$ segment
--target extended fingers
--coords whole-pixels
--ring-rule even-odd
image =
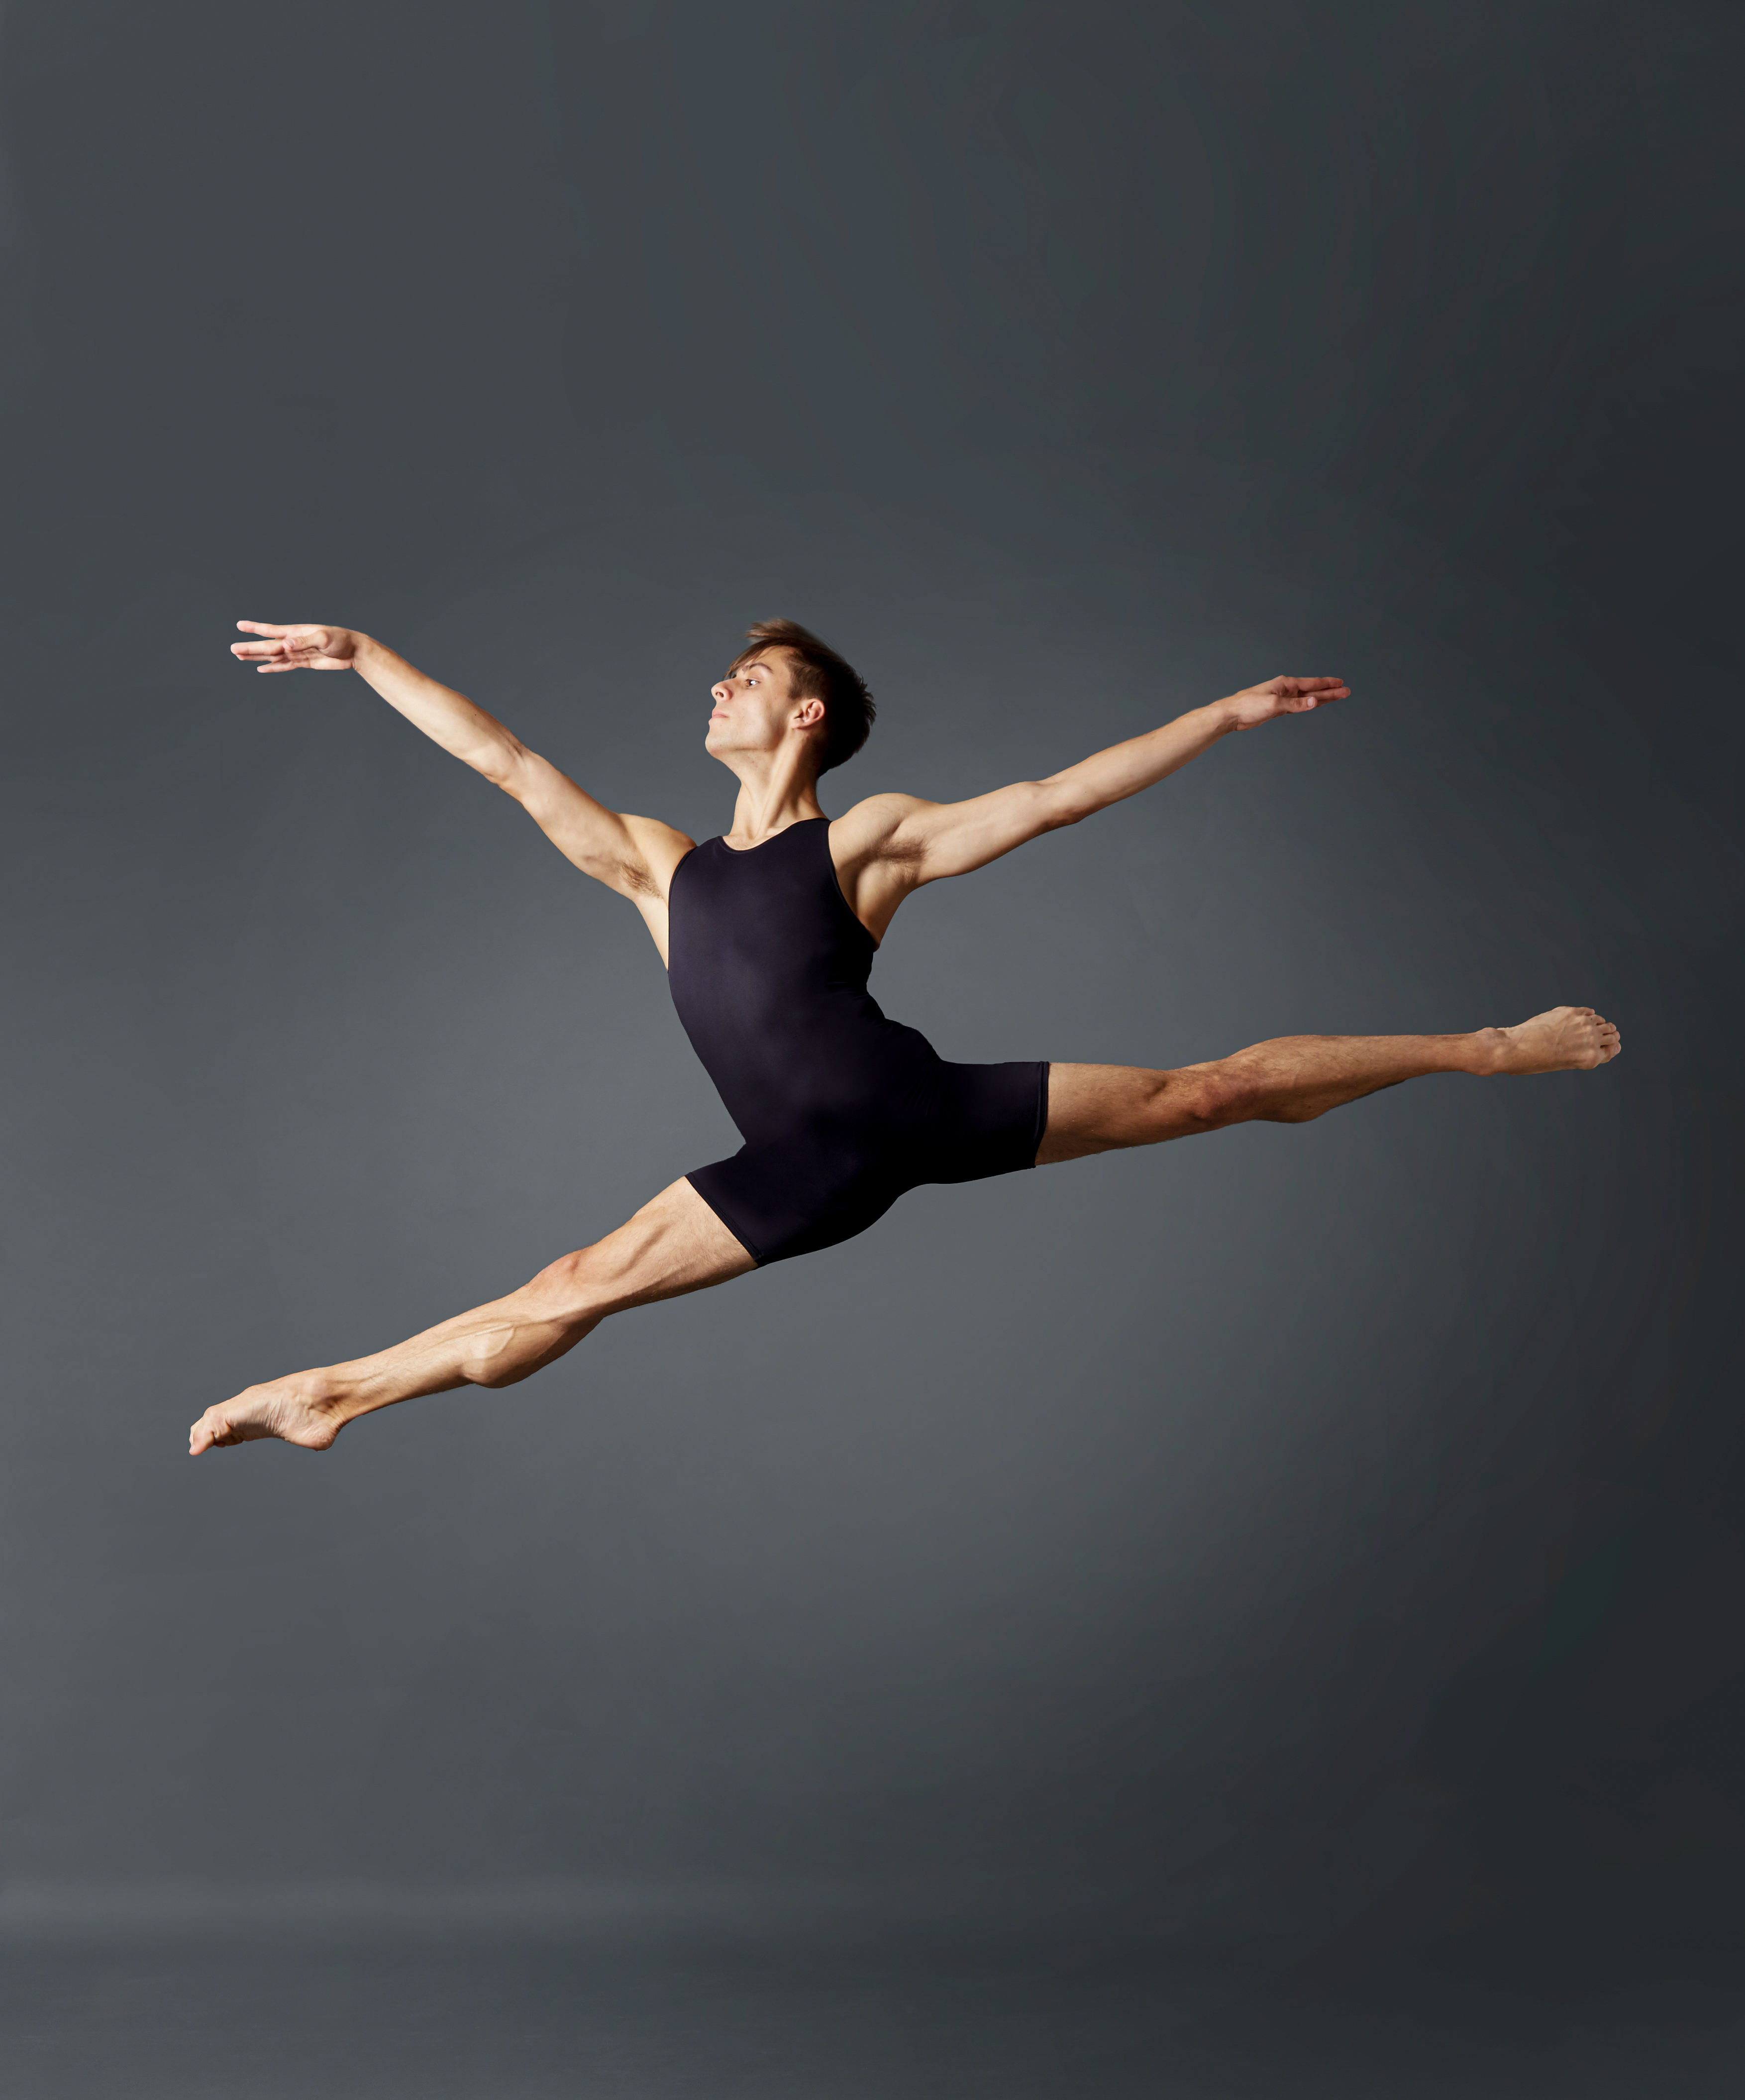
[[[310,643],[289,639],[257,643],[238,643],[231,645],[231,653],[242,662],[253,662],[257,671],[280,672],[302,668],[321,652]]]
[[[1349,696],[1350,689],[1344,681],[1331,677],[1290,677],[1279,681],[1279,697],[1292,711],[1307,712],[1322,704]]]
[[[1289,711],[1304,711],[1322,703],[1349,696],[1350,688],[1345,679],[1330,676],[1302,676],[1280,674],[1249,690],[1268,695]]]

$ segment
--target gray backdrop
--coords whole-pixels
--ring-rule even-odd
[[[1727,1139],[1738,1029],[1726,818],[1737,759],[1723,382],[1735,356],[1725,72],[1738,17],[1723,6],[1050,0],[614,0],[28,5],[3,28],[10,1158],[0,1897],[15,1910],[344,1889],[557,1903],[593,1890],[844,1888],[872,1903],[1095,1906],[1197,1933],[1737,1921],[1745,1612]],[[1526,1084],[1425,1080],[1327,1118],[912,1196],[860,1242],[610,1326],[529,1386],[421,1401],[355,1427],[327,1457],[263,1445],[187,1463],[188,1420],[247,1382],[368,1350],[509,1287],[736,1140],[680,1030],[640,921],[350,677],[257,680],[226,655],[237,617],[351,623],[471,695],[606,800],[708,836],[728,821],[732,783],[701,750],[707,690],[751,619],[808,621],[867,674],[881,721],[826,807],[891,787],[947,799],[1042,773],[1276,670],[1346,674],[1349,703],[1224,745],[1160,789],[905,907],[874,989],[949,1056],[1188,1062],[1279,1032],[1455,1030],[1590,1002],[1623,1026],[1615,1069]]]

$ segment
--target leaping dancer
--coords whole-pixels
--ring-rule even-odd
[[[950,805],[893,792],[871,796],[832,820],[819,807],[818,779],[861,749],[875,714],[866,686],[843,659],[795,622],[761,622],[712,693],[705,747],[739,782],[731,829],[700,845],[664,823],[606,809],[490,715],[367,635],[340,628],[243,621],[232,654],[264,673],[351,669],[423,732],[518,801],[569,860],[637,907],[663,957],[680,1020],[746,1143],[737,1153],[677,1180],[597,1243],[562,1255],[521,1288],[369,1357],[271,1379],[208,1409],[191,1427],[191,1453],[269,1436],[321,1450],[355,1417],[424,1394],[516,1383],[565,1354],[610,1313],[710,1286],[858,1235],[916,1185],[973,1180],[1261,1120],[1300,1123],[1385,1087],[1428,1074],[1527,1074],[1594,1068],[1619,1054],[1619,1030],[1589,1008],[1562,1006],[1516,1026],[1443,1035],[1282,1037],[1178,1070],[1039,1061],[968,1065],[943,1061],[920,1033],[887,1019],[866,989],[870,964],[900,904],[921,885],[977,869],[1029,840],[1151,787],[1227,735],[1347,697],[1341,679],[1276,676],[1052,774]]]

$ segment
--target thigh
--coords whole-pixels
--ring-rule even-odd
[[[905,1174],[888,1147],[882,1150],[877,1135],[852,1129],[798,1129],[787,1137],[744,1146],[734,1156],[692,1172],[686,1180],[727,1232],[760,1267],[831,1246],[857,1235],[878,1220],[917,1176]]]
[[[750,1253],[687,1180],[681,1179],[662,1191],[619,1228],[571,1260],[584,1265],[591,1290],[601,1298],[601,1312],[622,1309],[703,1289],[747,1273],[757,1265]]]
[[[955,1185],[1033,1167],[1046,1129],[1051,1068],[1047,1061],[1020,1061],[990,1064],[961,1064],[941,1061],[936,1068],[935,1098],[925,1127],[917,1132],[911,1148],[914,1181]]]
[[[1112,1149],[1152,1144],[1218,1127],[1205,1065],[1166,1070],[1057,1062],[1051,1065],[1047,1120],[1036,1164],[1055,1163]]]

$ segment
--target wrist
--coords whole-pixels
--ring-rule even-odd
[[[1209,704],[1199,711],[1215,736],[1238,730],[1241,726],[1232,699],[1226,697]]]

